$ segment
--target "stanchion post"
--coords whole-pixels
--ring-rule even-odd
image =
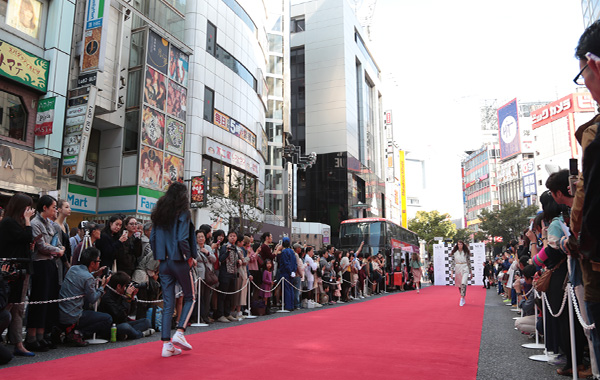
[[[571,292],[569,290],[571,286],[571,281],[567,281],[567,286],[565,290],[567,292],[569,313],[569,324],[571,348],[572,365],[572,369],[573,379],[575,380],[578,378],[577,369],[577,361],[575,341],[574,313],[573,308],[573,301]]]
[[[547,348],[544,342],[544,354],[540,355],[533,355],[528,358],[535,361],[548,362],[549,358],[547,352]],[[544,334],[545,340],[547,335],[546,332],[546,324],[545,311],[546,313],[545,305],[545,301],[543,296],[541,297],[542,301],[542,315]]]
[[[537,329],[537,321],[535,321],[534,327],[535,333],[536,341],[537,342],[533,343],[522,344],[522,347],[530,349],[541,349],[545,348],[545,345],[539,343],[539,335]],[[538,313],[538,308],[536,303],[534,301],[534,314],[536,320]],[[521,315],[523,318],[523,311],[521,308]],[[534,293],[534,297],[535,299],[535,295]]]
[[[97,339],[96,337],[96,333],[94,333],[92,337],[92,339],[87,340],[88,343],[93,345],[98,344],[104,344],[108,342],[108,340],[102,339]],[[97,312],[98,305],[100,301],[100,299],[98,299],[94,305],[94,311]],[[96,287],[97,289],[98,282],[97,280],[96,283]]]
[[[286,281],[285,277],[281,277],[280,284],[282,287],[282,298],[281,303],[282,305],[281,310],[276,311],[279,313],[288,313],[289,311],[284,309],[285,293],[285,285],[284,281]]]
[[[201,287],[202,280],[199,276],[198,278],[198,282],[197,299],[198,306],[197,307],[197,322],[190,325],[193,327],[207,327],[208,325],[209,324],[203,323],[202,323],[200,319],[201,317],[201,292],[202,288]]]
[[[251,313],[251,297],[250,292],[251,294],[251,288],[250,283],[251,281],[249,277],[247,279],[247,288],[248,299],[247,304],[248,310],[247,314],[246,319],[254,319],[258,317],[253,315]]]

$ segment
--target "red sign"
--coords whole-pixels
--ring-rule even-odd
[[[191,199],[190,206],[193,208],[203,207],[205,203],[205,176],[197,176],[191,178]]]
[[[588,93],[575,93],[564,97],[556,101],[551,103],[546,106],[535,111],[531,112],[532,122],[532,129],[535,129],[556,120],[566,116],[567,114],[577,112],[595,112],[592,96]]]

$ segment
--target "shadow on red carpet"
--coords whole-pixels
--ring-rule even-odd
[[[485,290],[472,285],[468,290],[466,306],[460,308],[458,290],[454,287],[431,287],[423,289],[419,295],[415,291],[393,294],[366,302],[346,304],[340,307],[319,309],[309,313],[292,314],[279,318],[186,336],[195,349],[174,357],[163,359],[160,355],[162,346],[161,342],[153,342],[16,367],[0,369],[0,379],[58,379],[62,380],[75,379],[227,379],[364,379],[476,379],[485,297]]]

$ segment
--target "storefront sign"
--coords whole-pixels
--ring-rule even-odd
[[[49,61],[45,60],[5,42],[0,40],[0,75],[11,79],[41,92],[46,93],[49,67]]]
[[[83,74],[78,76],[77,83],[77,87],[82,87],[94,85],[95,86],[97,82],[97,72],[93,72],[91,73]]]
[[[0,145],[0,187],[14,191],[20,191],[32,194],[36,194],[41,192],[57,190],[58,159],[48,156],[34,153],[5,145]]]
[[[191,178],[191,184],[190,207],[192,208],[199,208],[205,206],[205,176],[197,176]]]
[[[399,177],[400,183],[401,209],[401,217],[402,227],[408,228],[407,213],[407,202],[406,191],[405,168],[405,153],[402,149],[399,153],[400,179]]]
[[[36,122],[34,130],[34,134],[37,136],[42,136],[46,135],[51,134],[53,130],[54,112],[55,107],[56,97],[51,97],[53,98],[41,99],[38,103],[38,105],[36,118]]]
[[[532,128],[535,129],[556,120],[566,116],[567,114],[575,112],[595,112],[593,101],[589,93],[573,93],[575,94],[570,94],[535,111],[531,112],[532,122]]]
[[[95,214],[97,206],[97,189],[78,185],[74,184],[69,184],[68,189],[67,196],[67,200],[70,204],[72,210],[78,212]]]
[[[104,18],[110,10],[110,0],[88,0],[86,5],[85,22],[85,26],[83,36],[83,53],[81,61],[81,73],[96,71],[103,71],[104,63],[104,58],[106,47],[106,29],[103,25]]]
[[[158,200],[158,199],[152,197],[140,195],[139,197],[138,208],[138,212],[143,213],[151,214],[152,211]]]
[[[209,139],[205,139],[205,154],[236,167],[244,170],[258,177],[259,173],[259,164],[254,160],[241,153],[234,150]]]
[[[215,109],[214,114],[214,124],[231,133],[249,143],[252,147],[256,148],[256,135],[252,132],[246,127],[234,119]]]

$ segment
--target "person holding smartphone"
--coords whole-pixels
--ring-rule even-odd
[[[123,249],[116,251],[117,269],[126,273],[131,277],[136,267],[138,259],[142,256],[142,246],[141,235],[138,230],[138,222],[134,217],[130,216],[123,221],[125,229],[120,239],[122,243]]]

